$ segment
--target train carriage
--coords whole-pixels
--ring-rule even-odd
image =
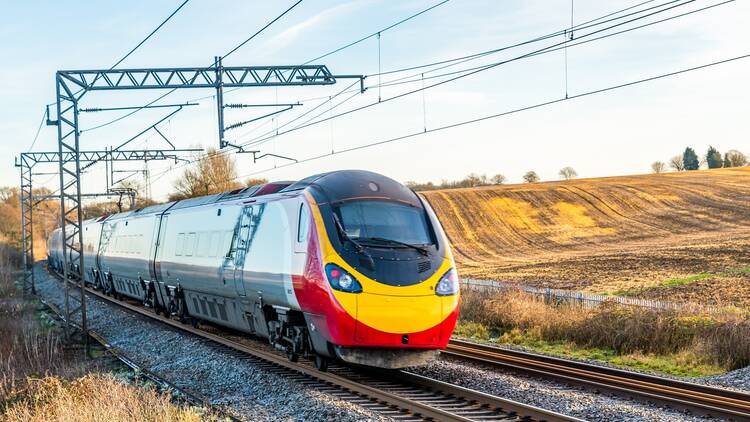
[[[414,192],[389,178],[370,172],[350,170],[315,175],[295,183],[276,183],[164,204],[87,221],[84,227],[85,279],[112,294],[137,299],[158,311],[190,322],[208,321],[267,338],[293,360],[301,356],[311,357],[322,370],[331,357],[358,364],[391,368],[420,364],[434,357],[438,350],[445,347],[457,320],[459,299],[458,280],[447,239],[429,205]],[[60,261],[59,238],[50,238],[50,264]]]

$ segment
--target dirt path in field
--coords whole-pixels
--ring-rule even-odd
[[[750,304],[747,294],[750,288],[750,218],[750,167],[663,174],[607,178],[423,192],[424,196],[434,208],[451,240],[461,273],[465,276],[522,282],[531,285],[584,290],[594,292],[623,293],[670,299]]]

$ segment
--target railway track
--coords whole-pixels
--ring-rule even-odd
[[[322,372],[314,368],[311,362],[301,359],[297,362],[291,362],[283,355],[241,342],[158,315],[149,309],[132,303],[116,300],[94,289],[86,288],[88,294],[104,301],[112,303],[130,312],[158,321],[178,330],[206,339],[234,354],[239,358],[249,360],[258,366],[287,378],[400,421],[414,421],[429,420],[455,422],[480,421],[569,422],[582,420],[576,418],[495,396],[486,394],[403,371],[376,371],[332,364],[327,372]],[[59,279],[63,279],[59,274],[53,273]]]
[[[514,350],[506,349],[460,340],[451,340],[447,349],[441,353],[445,355],[520,371],[598,389],[611,391],[620,394],[688,410],[709,416],[739,420],[750,420],[750,394],[646,374],[589,364],[582,362]]]

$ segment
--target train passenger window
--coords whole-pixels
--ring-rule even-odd
[[[306,205],[304,203],[300,205],[298,223],[297,242],[301,243],[306,242],[309,228],[309,211]]]
[[[192,233],[188,233],[185,247],[184,254],[186,256],[192,256],[195,249],[196,237],[196,233],[194,232],[190,232]]]
[[[198,232],[198,243],[196,249],[196,256],[203,257],[208,255],[209,239],[209,232]]]
[[[210,242],[208,246],[208,251],[207,256],[211,257],[215,257],[219,256],[219,244],[220,232],[216,231],[212,231],[214,232],[210,232]]]
[[[183,233],[179,233],[177,237],[175,252],[176,257],[177,256],[181,256],[183,254],[185,238],[185,234]]]

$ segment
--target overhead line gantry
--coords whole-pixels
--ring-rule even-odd
[[[80,151],[76,153],[70,150],[63,153],[50,151],[21,153],[15,164],[21,171],[21,189],[20,193],[22,228],[22,242],[23,292],[36,293],[33,265],[34,261],[33,228],[33,209],[41,201],[52,199],[61,200],[62,195],[33,195],[33,169],[37,164],[52,163],[58,164],[62,161],[75,161],[87,163],[123,161],[141,161],[179,159],[179,154],[203,151],[199,149],[169,149],[123,150],[109,149],[102,151]],[[80,198],[112,196],[122,196],[121,192],[111,190],[108,185],[105,193],[79,194],[79,207],[65,211],[61,207],[61,219],[67,221],[68,218],[74,218],[81,222]],[[66,326],[71,317],[78,309],[69,310],[69,291],[66,278],[65,300]],[[81,303],[85,303],[85,298],[81,289]],[[68,242],[73,237],[64,239]],[[65,262],[66,269],[70,263]]]
[[[90,91],[208,88],[216,90],[219,146],[223,148],[231,146],[224,138],[225,133],[223,92],[224,88],[330,85],[336,83],[336,78],[325,65],[239,66],[223,66],[221,57],[216,57],[213,66],[205,67],[148,68],[93,70],[61,70],[56,73],[56,120],[48,120],[47,124],[57,126],[60,187],[60,205],[64,278],[66,282],[72,274],[82,280],[84,268],[81,203],[81,162],[85,160],[84,152],[80,150],[79,103],[83,96]],[[85,298],[83,288],[81,294],[81,326],[86,332]],[[77,310],[66,312],[68,321]],[[78,265],[70,265],[68,259],[78,261]],[[30,198],[30,173],[29,169],[28,193]],[[22,169],[22,186],[25,177]],[[118,154],[123,151],[109,151]]]

